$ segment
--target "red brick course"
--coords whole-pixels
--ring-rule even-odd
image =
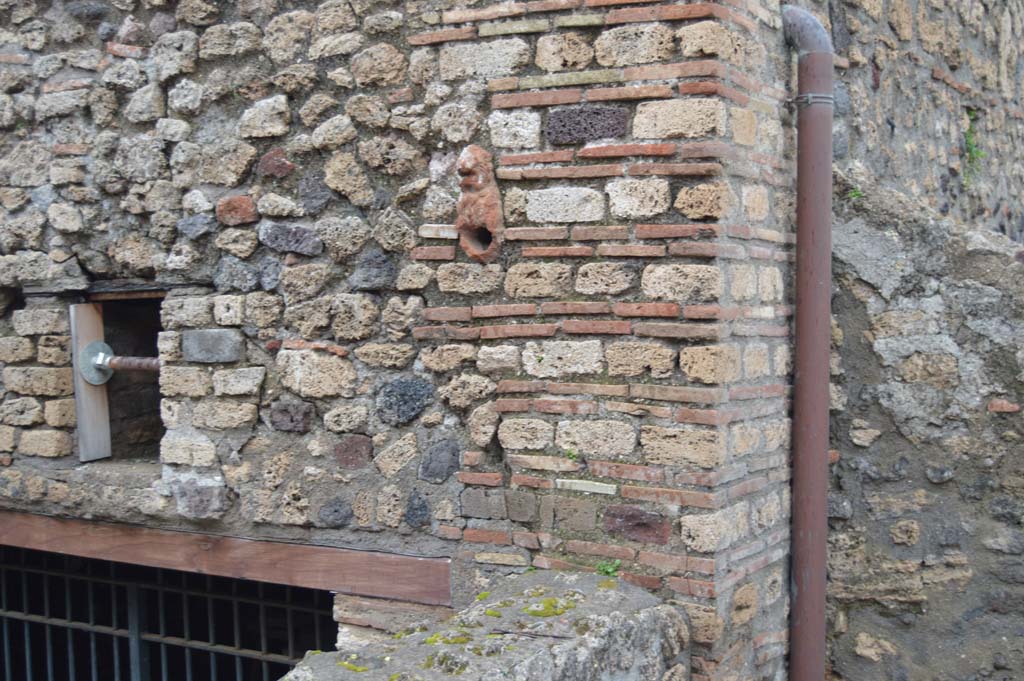
[[[459,481],[468,485],[477,485],[497,487],[503,485],[504,481],[504,476],[500,473],[492,473],[476,472],[460,471],[457,475]]]
[[[515,338],[530,337],[547,337],[554,336],[558,330],[558,324],[523,324],[521,325],[501,325],[480,327],[480,338],[485,339]]]
[[[563,332],[570,334],[612,334],[621,335],[630,333],[631,324],[627,321],[595,321],[573,320],[564,320],[561,325]]]
[[[426,45],[454,41],[467,40],[475,38],[477,34],[477,28],[471,27],[456,28],[437,31],[426,32],[412,35],[407,38],[408,44],[416,46]]]
[[[449,261],[454,260],[456,251],[454,246],[420,246],[412,249],[411,258],[418,261]]]
[[[567,257],[591,257],[594,252],[593,247],[577,246],[571,247],[524,247],[522,251],[523,257],[556,258]]]
[[[491,107],[495,109],[541,106],[553,106],[580,102],[582,98],[582,89],[569,89],[565,90],[555,90],[540,92],[497,94],[491,96]]]
[[[533,304],[503,304],[501,305],[494,305],[474,306],[471,308],[471,318],[491,318],[513,316],[528,316],[536,314],[538,308]]]
[[[472,318],[472,309],[468,307],[441,307],[437,308],[427,308],[423,310],[422,315],[423,319],[427,321],[470,321]]]
[[[607,88],[597,88],[591,89],[586,92],[587,101],[633,100],[659,98],[671,98],[674,94],[672,88],[667,85],[640,85],[638,86],[631,86]]]
[[[635,143],[633,144],[619,144],[585,147],[577,152],[578,158],[596,158],[638,156],[670,156],[675,154],[678,146],[668,143]]]
[[[606,302],[546,302],[541,304],[541,313],[547,315],[569,315],[592,314],[606,314],[612,311],[612,307]]]
[[[643,487],[624,485],[620,488],[620,493],[623,498],[647,501],[670,505],[711,509],[720,508],[723,498],[717,494],[667,488]]]

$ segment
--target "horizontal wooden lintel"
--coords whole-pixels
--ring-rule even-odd
[[[192,532],[162,530],[130,525],[67,519],[0,510],[0,544],[69,555],[219,576],[244,579],[433,605],[451,605],[450,559],[430,558],[320,546],[238,538]]]
[[[127,290],[123,291],[110,291],[90,292],[87,297],[89,301],[94,302],[132,300],[155,299],[162,299],[166,297],[167,292],[163,290]]]

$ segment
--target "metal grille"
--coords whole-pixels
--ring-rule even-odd
[[[285,674],[308,649],[333,649],[336,628],[331,611],[332,598],[329,592],[161,569],[0,546],[0,669],[6,681],[271,681]]]

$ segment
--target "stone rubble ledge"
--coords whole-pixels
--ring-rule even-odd
[[[689,631],[683,613],[639,588],[618,579],[589,574],[542,571],[506,578],[496,590],[479,593],[474,604],[437,625],[416,627],[383,642],[331,652],[312,651],[281,681],[428,681],[455,678],[478,681],[685,681],[688,677]]]

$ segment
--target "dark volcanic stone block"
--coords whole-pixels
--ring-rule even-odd
[[[292,252],[311,256],[320,254],[323,249],[323,243],[315,231],[304,227],[264,221],[259,226],[258,234],[260,242],[275,250],[282,252]]]
[[[283,266],[280,260],[275,257],[268,255],[261,259],[259,263],[259,282],[262,289],[270,291],[276,288],[279,282]]]
[[[350,524],[354,517],[354,513],[350,503],[342,498],[338,497],[329,501],[322,506],[318,514],[318,518],[319,524],[326,527],[337,528],[344,527]]]
[[[419,468],[419,478],[426,481],[437,484],[443,483],[458,469],[461,447],[458,440],[451,438],[446,438],[434,444],[425,452]]]
[[[598,139],[620,137],[625,135],[628,129],[629,113],[627,109],[605,106],[581,106],[552,111],[548,115],[545,134],[549,143],[557,145],[576,144]]]
[[[285,401],[279,401],[272,404],[269,417],[271,426],[276,430],[290,432],[308,432],[311,428],[312,422],[315,415],[315,408],[313,404],[305,402]]]
[[[661,514],[645,511],[634,506],[614,505],[606,508],[604,512],[604,529],[611,534],[617,534],[635,542],[658,544],[667,544],[671,534],[671,522]]]
[[[394,262],[379,248],[374,245],[364,249],[360,255],[354,271],[347,280],[353,290],[362,291],[370,291],[388,289],[393,285],[398,273],[398,269]]]
[[[323,181],[322,174],[316,173],[308,173],[301,178],[298,185],[299,199],[307,215],[318,215],[324,209],[334,196],[332,192]]]
[[[217,225],[215,219],[210,214],[197,214],[178,220],[176,224],[178,230],[185,236],[190,239],[196,239],[212,232],[216,229]]]
[[[236,290],[246,292],[252,291],[259,284],[259,272],[252,266],[233,256],[226,255],[219,261],[214,273],[214,283],[218,291],[225,291]]]
[[[263,155],[257,165],[257,174],[261,176],[270,176],[278,178],[284,177],[291,173],[295,168],[295,164],[289,161],[283,148],[275,148]]]
[[[346,469],[358,469],[366,466],[371,459],[373,452],[373,443],[371,438],[365,435],[357,434],[351,434],[342,437],[335,447],[334,454],[339,466]]]
[[[410,496],[408,500],[405,512],[405,522],[412,528],[417,529],[430,524],[431,520],[430,509],[426,499],[418,492],[414,491]]]
[[[111,9],[105,3],[97,2],[83,1],[68,2],[64,7],[66,12],[77,19],[86,23],[97,22],[107,17]]]
[[[378,417],[386,423],[397,426],[407,423],[417,416],[433,401],[434,395],[433,385],[425,380],[414,377],[402,377],[394,380],[385,385],[378,394],[376,402],[376,409]]]

